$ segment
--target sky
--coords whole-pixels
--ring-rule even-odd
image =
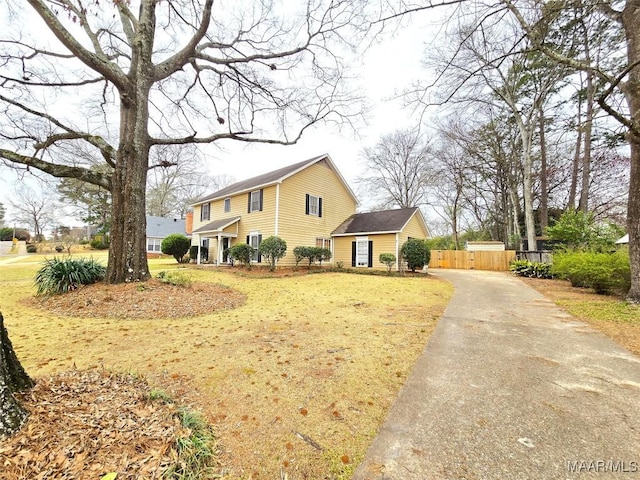
[[[357,66],[352,73],[357,75],[365,89],[365,94],[371,107],[367,112],[368,122],[357,125],[357,133],[347,126],[340,131],[335,127],[319,124],[307,131],[297,145],[285,146],[258,144],[247,144],[231,141],[220,142],[206,148],[204,162],[212,175],[230,175],[238,181],[325,153],[329,154],[351,187],[356,190],[356,178],[365,172],[365,161],[361,155],[364,147],[373,145],[385,134],[401,128],[412,128],[417,126],[416,116],[408,109],[403,108],[401,101],[392,99],[413,81],[428,74],[421,65],[425,46],[437,34],[437,12],[432,10],[404,25],[393,34],[378,39],[362,57],[361,65]],[[5,223],[10,225],[13,213],[9,200],[14,194],[14,189],[23,183],[36,190],[40,188],[39,183],[32,178],[25,177],[18,179],[15,174],[4,168],[0,168],[0,200],[6,208]],[[63,216],[58,223],[73,226],[81,226],[80,220]],[[361,210],[367,207],[367,198],[361,198]]]

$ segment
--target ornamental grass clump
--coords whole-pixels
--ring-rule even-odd
[[[95,283],[104,279],[106,275],[106,267],[99,263],[94,258],[68,258],[62,259],[55,257],[51,259],[44,260],[44,265],[37,271],[34,282],[37,289],[36,295],[48,295],[68,292],[77,288],[82,285],[86,285]]]

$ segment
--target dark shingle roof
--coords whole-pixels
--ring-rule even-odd
[[[254,177],[233,184],[213,193],[198,199],[194,204],[199,204],[211,200],[229,196],[263,186],[275,183],[302,168],[329,156],[325,155],[320,156],[309,159]]]
[[[193,233],[213,232],[220,231],[232,224],[240,220],[242,218],[238,216],[234,217],[216,220],[207,224],[206,224],[199,228],[193,231]]]
[[[186,221],[183,219],[177,219],[153,216],[146,216],[146,221],[147,225],[146,230],[146,236],[153,238],[164,238],[171,234],[185,234],[186,230]]]
[[[370,233],[395,232],[401,231],[418,209],[417,207],[364,213],[358,213],[351,216],[333,231],[331,235],[340,235]]]

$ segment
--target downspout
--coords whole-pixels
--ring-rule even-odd
[[[276,189],[275,210],[275,214],[274,231],[274,235],[278,237],[279,217],[279,201],[280,187],[280,183],[276,183]]]
[[[395,233],[395,258],[396,256],[395,268],[396,272],[399,271],[399,233]]]

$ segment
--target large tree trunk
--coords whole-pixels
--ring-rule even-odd
[[[580,93],[578,93],[577,130],[577,135],[574,156],[572,164],[571,181],[569,195],[567,203],[566,210],[574,210],[576,207],[576,199],[578,176],[580,162],[582,143],[582,98]]]
[[[15,433],[24,423],[27,417],[27,413],[17,401],[13,394],[19,392],[26,390],[32,387],[34,383],[26,373],[16,356],[6,330],[2,313],[0,313],[0,438],[6,437]]]
[[[140,8],[140,16],[137,35],[139,41],[134,42],[129,76],[131,80],[128,88],[120,90],[120,140],[116,166],[112,180],[112,220],[107,282],[114,283],[145,281],[149,279],[149,272],[146,254],[146,220],[145,211],[146,189],[150,144],[148,129],[149,111],[149,93],[154,81],[152,57],[154,41],[155,21],[154,2],[142,2]]]
[[[623,13],[623,23],[627,40],[628,65],[637,65],[629,73],[628,80],[623,88],[629,108],[631,118],[634,124],[628,135],[630,148],[630,180],[628,202],[627,223],[629,238],[629,251],[631,274],[631,287],[627,297],[629,301],[640,303],[640,128],[638,124],[640,117],[640,69],[637,64],[640,60],[640,30],[638,26],[640,22],[640,0],[628,0]]]
[[[581,194],[578,209],[586,213],[588,210],[588,204],[590,188],[591,153],[592,130],[594,103],[594,95],[593,74],[587,71],[587,81],[586,90],[587,94],[586,115],[584,129],[584,154],[582,166]]]
[[[548,226],[548,190],[547,167],[547,160],[546,145],[545,132],[544,113],[541,107],[540,110],[539,126],[540,142],[541,170],[540,174],[541,176],[541,193],[539,211],[539,217],[541,230],[544,236],[545,231]]]

